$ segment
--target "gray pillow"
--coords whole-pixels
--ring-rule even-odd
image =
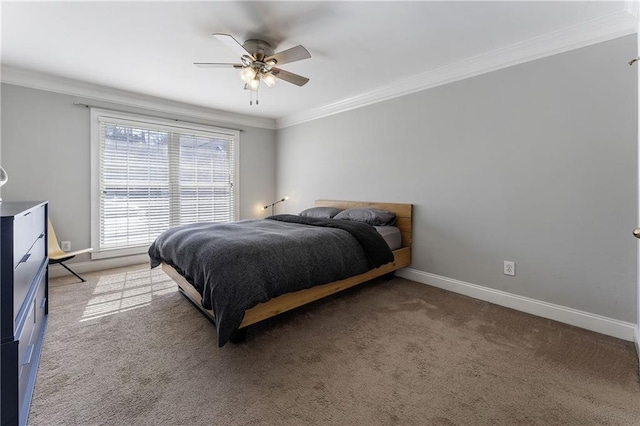
[[[342,211],[341,209],[333,207],[313,207],[305,210],[299,213],[300,216],[310,217],[317,218],[332,218]]]
[[[335,216],[334,219],[342,219],[363,222],[375,226],[393,225],[395,222],[395,213],[380,209],[370,208],[352,208],[344,210]]]

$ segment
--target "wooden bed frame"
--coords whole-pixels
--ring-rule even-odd
[[[365,207],[382,209],[396,213],[396,226],[400,229],[402,237],[402,247],[393,251],[394,261],[360,274],[341,280],[281,295],[245,311],[244,319],[240,325],[239,329],[231,340],[234,343],[244,340],[246,336],[246,327],[255,323],[301,306],[381,276],[392,273],[398,269],[408,266],[411,261],[412,220],[412,204],[365,202],[325,200],[316,200],[315,207],[335,207],[343,209],[361,207]],[[186,297],[208,318],[215,323],[215,316],[212,310],[205,309],[201,304],[201,295],[187,280],[168,264],[162,263],[162,270],[176,282],[182,294]]]

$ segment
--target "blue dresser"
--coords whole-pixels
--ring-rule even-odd
[[[2,201],[0,205],[0,362],[1,369],[0,380],[0,425],[26,425],[43,340],[48,310],[48,280],[47,227],[48,207],[47,202],[14,202]]]

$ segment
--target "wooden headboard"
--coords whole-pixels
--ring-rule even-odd
[[[342,209],[365,207],[385,210],[396,213],[396,226],[400,229],[402,236],[402,247],[411,247],[412,237],[412,204],[398,203],[365,202],[353,201],[326,200],[315,200],[315,207],[334,207]]]

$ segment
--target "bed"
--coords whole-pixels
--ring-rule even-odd
[[[158,265],[176,282],[181,293],[217,326],[218,346],[222,346],[228,341],[236,343],[244,340],[248,326],[271,317],[395,271],[410,264],[412,231],[412,204],[323,200],[316,200],[315,207],[332,207],[340,209],[367,208],[380,209],[395,213],[395,226],[400,236],[398,247],[391,251],[384,241],[390,241],[382,227],[377,233],[371,226],[364,227],[351,221],[310,219],[311,223],[289,224],[303,220],[291,215],[278,215],[268,219],[238,222],[225,225],[215,224],[220,228],[228,228],[235,233],[242,224],[241,233],[247,233],[248,242],[238,254],[220,253],[206,266],[200,260],[209,251],[206,246],[213,239],[206,236],[208,231],[195,224],[193,229],[180,231],[185,236],[170,245],[171,235],[159,237],[149,250],[152,268]],[[294,227],[294,233],[302,237],[304,247],[315,245],[315,233],[331,234],[330,244],[338,244],[336,235],[346,233],[342,227],[347,226],[350,233],[355,226],[356,233],[345,239],[349,253],[340,255],[332,260],[329,250],[321,259],[311,251],[307,263],[300,273],[287,264],[287,254],[292,256],[291,264],[297,265],[295,257],[302,247],[290,242],[282,246],[277,241],[280,237],[280,229]],[[269,267],[253,267],[251,256],[258,257],[252,251],[254,247],[265,245],[265,234],[268,238],[269,251],[281,252]],[[321,262],[345,263],[337,266],[342,278],[330,281],[324,273],[326,268]],[[194,240],[190,244],[201,244],[189,255],[181,259],[171,254],[182,250],[188,240]],[[380,247],[367,249],[361,240],[377,239],[383,240],[388,256],[381,252]],[[223,291],[228,301],[220,302],[223,281],[227,282],[235,276],[243,276],[239,281]],[[270,287],[276,281],[282,281],[283,288],[273,292]],[[242,271],[233,271],[227,265],[243,264]],[[361,263],[359,251],[364,251],[368,266]],[[290,290],[295,281],[300,281],[301,289]],[[271,270],[282,275],[269,278]],[[358,272],[353,274],[346,267],[355,267]],[[235,295],[236,289],[242,289],[243,295]],[[199,238],[203,243],[193,242]]]

